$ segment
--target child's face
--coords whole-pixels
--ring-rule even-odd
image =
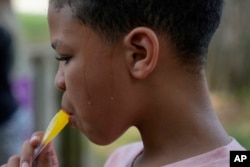
[[[128,77],[126,66],[123,60],[122,48],[116,47],[121,44],[111,45],[103,42],[99,36],[90,28],[80,23],[76,18],[72,17],[72,12],[67,6],[59,11],[55,9],[50,4],[48,15],[49,26],[52,46],[58,54],[57,58],[61,59],[55,80],[56,86],[64,91],[62,102],[62,108],[71,114],[71,124],[82,131],[84,134],[94,142],[98,144],[108,144],[121,135],[131,124],[132,119],[129,113],[130,109],[123,106],[124,102],[125,96],[129,96],[129,88],[127,87]],[[123,89],[127,92],[122,92]]]

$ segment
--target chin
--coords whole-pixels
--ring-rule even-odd
[[[105,146],[110,144],[114,142],[118,137],[111,137],[111,135],[107,136],[107,135],[102,136],[104,135],[89,135],[85,134],[86,137],[93,143],[101,146]]]
[[[123,133],[120,131],[116,131],[116,133],[110,129],[103,130],[105,129],[100,130],[100,129],[98,130],[90,128],[86,128],[86,125],[84,129],[83,127],[80,129],[83,134],[93,143],[101,146],[105,146],[110,144],[117,140]],[[113,133],[108,133],[108,132],[112,132]]]

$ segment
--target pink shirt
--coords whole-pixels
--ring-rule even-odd
[[[161,166],[164,167],[229,167],[229,158],[230,150],[245,150],[234,138],[228,145],[220,147],[216,149],[206,153],[198,155],[194,157],[180,161],[167,165]],[[134,160],[143,150],[143,146],[142,142],[136,142],[138,143],[134,143],[123,146],[117,149],[109,158],[106,162],[104,166],[105,167],[132,167],[132,164]]]

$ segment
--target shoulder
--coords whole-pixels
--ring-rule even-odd
[[[120,147],[113,152],[106,162],[104,166],[105,167],[126,167],[130,165],[137,156],[141,153],[143,149],[143,145],[142,142],[136,142],[134,143],[125,145],[121,147]]]
[[[232,139],[232,141],[228,144],[224,146],[220,147],[216,149],[203,154],[198,155],[194,157],[184,160],[168,165],[162,166],[163,167],[184,167],[182,166],[189,167],[228,167],[229,165],[230,151],[235,150],[247,150],[242,146],[234,139]]]

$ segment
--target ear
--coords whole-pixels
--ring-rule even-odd
[[[158,39],[155,33],[155,32],[148,28],[144,27],[140,27],[133,29],[130,33],[125,36],[124,41],[127,50],[126,55],[126,59],[129,69],[129,70],[132,75],[133,76],[138,79],[143,79],[147,77],[154,69],[158,60],[159,48],[159,44]]]

